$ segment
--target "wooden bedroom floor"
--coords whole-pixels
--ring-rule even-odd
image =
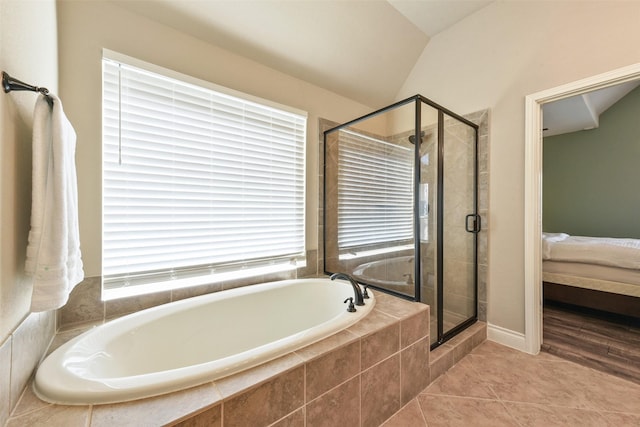
[[[563,304],[549,303],[545,301],[543,316],[543,339],[542,350],[560,357],[640,384],[640,319],[613,315],[593,310],[585,309]]]

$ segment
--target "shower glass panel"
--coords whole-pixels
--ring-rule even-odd
[[[325,271],[330,272],[346,272],[362,283],[385,288],[412,299],[416,298],[415,262],[414,187],[414,145],[409,140],[409,136],[414,135],[415,108],[413,104],[406,104],[325,133]]]
[[[474,215],[476,202],[475,191],[476,181],[475,128],[444,113],[443,118],[443,145],[442,208],[443,212],[442,227],[442,251],[443,269],[442,318],[439,323],[443,326],[441,333],[445,335],[476,315],[476,233],[478,217]]]
[[[421,141],[419,147],[419,190],[418,195],[419,201],[418,210],[420,243],[419,252],[419,261],[421,284],[420,301],[430,305],[431,309],[430,337],[432,344],[437,341],[438,335],[437,325],[438,299],[438,282],[439,256],[437,248],[438,234],[438,165],[439,161],[438,152],[439,143],[438,110],[426,104],[422,103],[420,107]]]
[[[368,115],[328,130],[324,135],[324,261],[326,274],[341,272],[352,275],[359,283],[405,298],[431,305],[431,347],[441,344],[477,319],[477,273],[476,236],[480,226],[477,210],[477,126],[463,118],[421,96],[417,95]]]

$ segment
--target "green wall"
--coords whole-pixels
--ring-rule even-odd
[[[624,97],[600,116],[600,126],[596,129],[543,138],[543,230],[549,232],[564,232],[574,235],[640,238],[640,86]]]

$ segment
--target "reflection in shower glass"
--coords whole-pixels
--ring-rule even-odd
[[[403,241],[411,241],[413,236],[412,217],[413,177],[413,151],[409,148],[351,130],[340,130],[338,156],[338,244],[342,252],[349,254],[362,249],[372,249],[376,247],[387,247]]]
[[[346,272],[354,276],[360,282],[389,289],[412,298],[416,297],[415,267],[414,192],[415,171],[414,167],[415,147],[409,140],[409,136],[414,134],[414,105],[409,105],[327,132],[325,142],[325,269],[329,272]]]

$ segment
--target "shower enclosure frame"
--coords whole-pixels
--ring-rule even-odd
[[[481,230],[481,219],[478,213],[478,152],[479,126],[459,115],[419,94],[417,94],[345,123],[330,128],[323,132],[324,142],[323,179],[323,236],[325,244],[323,246],[323,269],[326,275],[338,272],[327,270],[327,227],[326,220],[327,192],[326,188],[327,166],[327,135],[331,133],[393,110],[411,103],[415,103],[415,109],[413,141],[422,141],[422,107],[423,103],[437,110],[438,117],[437,124],[437,202],[436,219],[437,225],[436,236],[436,262],[437,270],[436,279],[437,339],[430,345],[433,350],[478,320],[478,234]],[[466,231],[473,234],[473,315],[449,330],[444,331],[444,227],[444,118],[445,114],[465,124],[473,129],[473,197],[472,204],[474,213],[466,215],[465,222]],[[366,282],[367,286],[408,300],[421,301],[422,268],[420,229],[420,182],[421,178],[420,157],[420,144],[416,143],[414,148],[413,205],[414,260],[419,260],[414,263],[414,297]]]

